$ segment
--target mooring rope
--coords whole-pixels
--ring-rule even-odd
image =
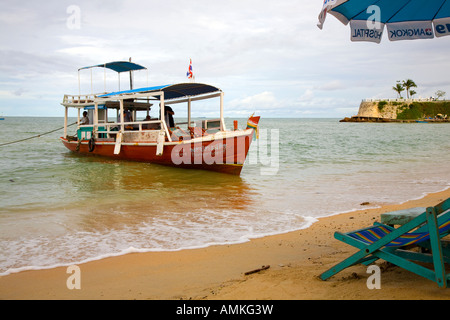
[[[40,134],[26,138],[18,140],[5,143],[1,144],[0,143],[0,147],[12,144],[21,142],[35,138],[41,137],[41,136],[49,134],[63,129],[64,127],[65,126],[52,130],[51,131]],[[73,123],[68,125],[67,127],[69,127],[78,123],[76,122]]]

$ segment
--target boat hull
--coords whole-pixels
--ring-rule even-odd
[[[121,144],[119,153],[115,154],[116,143],[113,141],[103,141],[100,138],[93,143],[88,140],[74,141],[61,137],[61,140],[65,147],[75,153],[82,155],[94,155],[123,160],[135,161],[153,163],[168,166],[190,169],[197,169],[213,171],[235,175],[240,175],[242,169],[252,141],[253,134],[253,130],[249,129],[241,132],[227,132],[225,136],[220,137],[214,136],[209,136],[186,141],[172,142],[165,142],[162,154],[157,156],[157,143],[130,142]]]

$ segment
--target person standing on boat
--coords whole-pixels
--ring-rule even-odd
[[[125,124],[127,122],[133,122],[132,117],[130,110],[126,109],[124,111],[124,120]]]
[[[173,118],[174,112],[170,106],[165,106],[165,119],[166,125],[171,128],[175,127],[174,119]]]
[[[83,117],[80,122],[80,125],[87,125],[91,122],[89,120],[87,111],[84,111],[83,113]]]

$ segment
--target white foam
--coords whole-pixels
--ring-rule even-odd
[[[303,218],[295,214],[286,214],[278,223],[275,215],[260,217],[255,216],[256,221],[250,224],[240,217],[238,212],[222,212],[221,216],[227,219],[229,225],[209,223],[215,218],[208,217],[213,212],[205,212],[200,222],[178,220],[146,222],[133,227],[127,226],[119,230],[108,230],[104,232],[76,232],[53,239],[51,236],[34,238],[27,238],[23,237],[17,240],[10,240],[2,243],[5,249],[1,253],[4,258],[0,257],[2,262],[0,276],[27,270],[35,270],[67,266],[131,253],[142,252],[175,251],[200,248],[216,245],[227,245],[247,242],[252,239],[277,234],[308,227],[316,220],[311,217]],[[272,226],[268,232],[268,225]],[[291,229],[285,226],[292,225]]]

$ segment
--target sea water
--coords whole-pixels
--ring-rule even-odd
[[[239,177],[206,171],[171,168],[153,164],[114,160],[93,156],[82,156],[69,152],[59,140],[62,130],[42,135],[63,126],[63,118],[8,118],[0,123],[0,144],[41,135],[31,139],[0,147],[0,275],[25,270],[69,265],[130,252],[165,251],[244,242],[250,239],[309,227],[317,218],[369,207],[402,202],[450,187],[450,128],[449,124],[401,123],[341,123],[336,119],[260,119],[259,140],[253,141],[247,161]],[[245,127],[245,119],[239,119],[240,128]],[[227,126],[232,128],[232,119],[227,119]],[[76,128],[70,127],[68,133],[73,134]],[[369,202],[369,206],[360,206],[364,202]]]

